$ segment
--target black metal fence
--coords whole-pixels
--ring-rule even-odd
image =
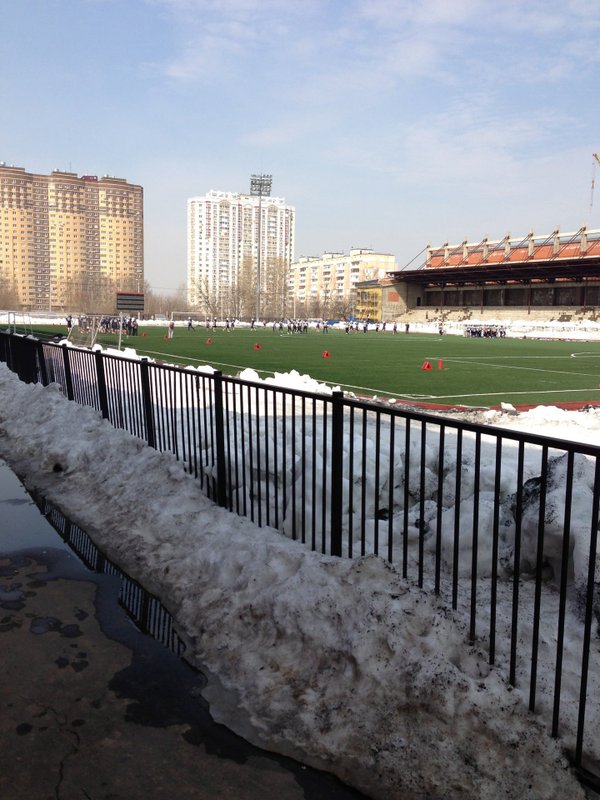
[[[470,423],[460,420],[347,398],[341,393],[317,394],[205,372],[46,343],[14,335],[0,334],[0,358],[25,381],[57,382],[68,399],[93,407],[115,426],[129,431],[160,451],[173,452],[214,502],[263,526],[268,525],[322,553],[348,557],[376,554],[398,565],[402,575],[443,596],[469,620],[469,638],[488,651],[490,664],[504,670],[510,683],[528,694],[529,708],[546,718],[553,737],[560,735],[583,781],[600,789],[600,660],[597,543],[600,491],[600,447]]]

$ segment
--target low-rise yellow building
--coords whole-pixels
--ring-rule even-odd
[[[386,272],[396,270],[395,258],[392,254],[379,253],[367,248],[351,249],[348,254],[337,252],[328,252],[319,257],[302,257],[292,264],[290,270],[290,296],[297,315],[316,316],[343,311],[347,314],[355,314],[356,297],[356,285],[363,281],[377,280],[384,277]]]

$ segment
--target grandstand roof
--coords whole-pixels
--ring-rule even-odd
[[[545,283],[557,281],[569,281],[600,280],[600,255],[587,258],[577,258],[558,261],[530,261],[488,264],[482,264],[475,266],[454,266],[430,268],[423,267],[419,269],[391,272],[386,275],[395,282],[403,282],[427,285],[468,285],[519,283]]]
[[[465,242],[453,246],[445,245],[434,248],[428,245],[426,262],[419,269],[388,272],[387,277],[389,281],[435,286],[553,282],[558,281],[573,281],[600,280],[600,230],[587,231],[585,227],[574,233],[562,234],[557,230],[546,236],[535,236],[531,233],[523,239],[511,239],[508,235],[502,240],[490,241],[486,238],[476,243]]]

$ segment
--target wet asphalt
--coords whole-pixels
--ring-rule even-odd
[[[7,466],[0,462],[0,800],[154,800],[159,798],[257,800],[358,800],[364,797],[332,776],[259,749],[214,722],[202,694],[205,678],[177,655],[137,628],[119,602],[120,576],[91,572],[56,532]]]

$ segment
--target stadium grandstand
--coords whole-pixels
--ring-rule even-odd
[[[562,233],[557,229],[548,235],[536,235],[532,232],[521,238],[512,238],[509,233],[501,240],[490,240],[486,237],[478,242],[464,241],[456,245],[427,246],[419,256],[424,255],[424,262],[416,268],[390,272],[381,280],[357,285],[357,316],[365,315],[385,321],[438,317],[442,318],[467,319],[493,317],[498,319],[540,314],[549,318],[579,314],[594,318],[597,311],[600,318],[600,230],[592,230],[582,227],[576,232]]]

